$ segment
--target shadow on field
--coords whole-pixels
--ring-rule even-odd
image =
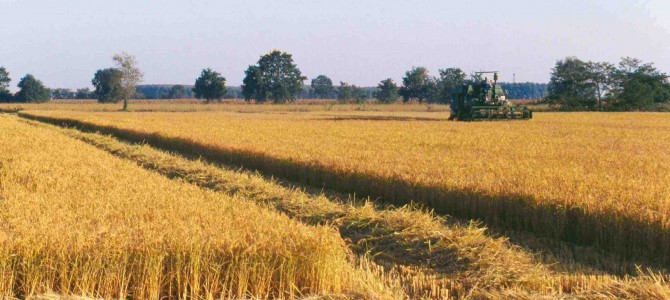
[[[458,190],[412,183],[398,179],[378,177],[360,172],[342,172],[314,163],[310,164],[286,159],[273,158],[259,152],[220,148],[214,145],[200,143],[188,139],[88,123],[72,119],[30,115],[19,112],[21,117],[65,127],[74,127],[80,130],[98,132],[111,135],[119,139],[139,143],[145,143],[158,148],[204,158],[212,162],[259,171],[263,174],[315,187],[356,194],[363,198],[368,197],[399,206],[414,203],[420,204],[441,214],[448,214],[457,218],[481,220],[484,224],[503,233],[509,230],[527,232],[547,241],[567,242],[581,246],[592,247],[616,254],[626,261],[641,261],[666,269],[670,264],[670,231],[659,222],[645,223],[627,216],[610,213],[591,213],[577,207],[540,204],[532,196],[513,194],[488,195],[470,190]],[[544,242],[534,245],[518,241],[512,236],[511,240],[524,247],[536,248]],[[577,250],[574,259],[590,261],[594,258],[582,257]]]

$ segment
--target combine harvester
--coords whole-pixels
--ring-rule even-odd
[[[493,82],[486,76],[479,84],[475,82],[464,84],[457,88],[453,94],[450,103],[451,114],[449,120],[468,121],[495,120],[527,120],[532,118],[532,112],[525,106],[517,106],[509,101],[506,93],[498,83],[498,71],[488,71],[486,72],[475,72],[479,75],[486,74],[494,74],[493,78]]]

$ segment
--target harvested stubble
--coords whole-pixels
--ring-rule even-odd
[[[337,120],[322,113],[277,114],[195,113],[97,113],[32,111],[19,114],[31,118],[100,130],[133,141],[144,141],[160,147],[197,155],[221,162],[241,165],[307,184],[380,197],[397,204],[413,201],[425,204],[437,211],[465,218],[478,218],[492,225],[535,233],[540,236],[596,247],[618,253],[629,259],[641,259],[664,266],[670,265],[670,189],[670,161],[662,159],[662,153],[670,153],[670,119],[667,114],[645,113],[543,113],[528,122],[459,123],[449,122],[376,120]]]
[[[286,298],[315,294],[332,294],[356,291],[349,251],[331,227],[307,226],[261,207],[247,200],[204,190],[188,184],[172,181],[86,144],[45,129],[20,123],[14,118],[0,116],[0,298],[22,298],[44,293],[111,298],[156,299],[163,298],[224,298],[233,297]]]
[[[230,170],[158,151],[146,145],[131,145],[120,142],[111,137],[69,129],[60,129],[59,131],[171,178],[178,178],[203,187],[256,200],[301,221],[312,224],[330,223],[336,226],[354,252],[365,252],[386,263],[387,268],[365,265],[367,260],[361,260],[365,274],[386,281],[388,286],[400,286],[407,296],[414,298],[468,297],[497,299],[502,298],[557,298],[592,299],[627,298],[665,299],[670,292],[667,275],[663,273],[641,272],[643,276],[622,278],[606,275],[580,275],[580,266],[561,265],[561,269],[570,269],[570,273],[551,271],[552,267],[546,267],[520,248],[512,246],[503,239],[488,237],[483,229],[472,224],[464,227],[423,212],[406,208],[394,209],[380,209],[367,202],[363,205],[343,203],[336,199],[306,194],[302,190],[289,189],[268,181],[257,174]]]

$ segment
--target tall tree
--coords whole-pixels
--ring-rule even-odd
[[[136,58],[132,55],[125,52],[113,55],[113,60],[117,68],[122,72],[121,83],[121,93],[124,103],[123,108],[124,112],[128,110],[128,101],[135,93],[137,84],[141,83],[143,79],[143,74],[139,68],[138,69]]]
[[[597,106],[599,111],[602,111],[603,107],[603,99],[606,97],[613,87],[614,81],[614,76],[616,69],[613,64],[605,62],[588,62],[587,65],[588,75],[593,86],[596,99],[597,99]]]
[[[211,102],[213,100],[221,100],[227,92],[227,89],[225,85],[226,79],[219,73],[209,68],[202,70],[201,76],[197,78],[195,82],[195,86],[193,90],[195,97],[199,99],[205,99],[207,103]]]
[[[5,67],[0,66],[0,90],[8,89],[9,85],[11,81],[10,75],[8,71],[7,71]]]
[[[311,87],[313,92],[316,97],[320,99],[324,99],[332,97],[333,93],[335,90],[332,80],[328,77],[324,75],[319,75],[311,81]]]
[[[545,100],[552,104],[558,104],[564,110],[651,110],[656,109],[659,103],[670,101],[670,83],[668,83],[668,75],[659,71],[651,64],[643,64],[641,60],[628,57],[623,58],[617,67],[607,62],[585,62],[573,57],[569,57],[563,60],[558,61],[553,71],[549,88],[549,93]]]
[[[0,66],[0,102],[7,102],[11,100],[12,96],[8,88],[11,81],[10,75],[8,71],[3,67]]]
[[[613,76],[615,84],[612,93],[610,108],[614,110],[654,110],[658,104],[670,101],[670,84],[668,81],[668,75],[656,69],[651,63],[643,64],[641,60],[627,57],[621,59],[618,69]]]
[[[596,90],[591,75],[589,63],[581,60],[575,57],[568,57],[563,60],[558,60],[552,71],[551,76],[548,96],[546,98],[547,102],[553,105],[560,105],[561,109],[566,110],[594,110],[597,106]]]
[[[465,83],[467,76],[460,68],[447,68],[445,69],[439,69],[439,75],[440,77],[436,80],[433,98],[432,100],[439,103],[449,103],[451,96],[456,88],[457,87]]]
[[[122,80],[123,76],[123,72],[116,68],[108,68],[99,70],[94,74],[94,78],[92,80],[92,84],[95,89],[93,93],[100,103],[117,103],[124,100],[125,94]],[[79,93],[80,91],[77,92],[81,98],[83,95]]]
[[[402,96],[404,101],[407,102],[412,99],[416,99],[422,102],[430,96],[431,90],[434,86],[428,71],[425,67],[413,67],[412,69],[406,72],[403,78],[403,84],[398,93]]]
[[[245,76],[243,80],[242,89],[242,93],[246,101],[249,101],[254,98],[261,102],[257,99],[262,96],[261,95],[265,96],[266,92],[263,90],[266,86],[262,82],[263,79],[261,71],[259,67],[255,65],[250,65],[245,72]]]
[[[18,86],[20,89],[16,96],[17,101],[22,102],[29,102],[38,103],[47,102],[50,98],[49,89],[45,87],[41,81],[37,79],[31,74],[28,74],[19,81]]]
[[[388,104],[396,101],[399,97],[399,92],[398,94],[399,89],[397,85],[391,78],[386,78],[388,79],[383,80],[377,85],[377,89],[374,94],[377,99],[382,103]]]
[[[259,59],[257,66],[251,66],[245,71],[246,76],[243,82],[243,92],[247,100],[254,99],[259,102],[263,102],[271,100],[275,103],[283,103],[295,100],[295,95],[301,91],[303,82],[307,79],[301,73],[297,65],[293,63],[292,55],[278,50],[274,50]]]

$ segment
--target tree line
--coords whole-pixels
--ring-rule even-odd
[[[29,74],[23,77],[18,84],[20,91],[12,95],[8,89],[11,79],[5,67],[0,67],[0,101],[31,102],[43,102],[52,99],[97,99],[101,102],[123,102],[126,110],[128,101],[133,98],[166,99],[196,98],[211,102],[227,98],[242,99],[257,103],[288,103],[300,98],[325,99],[336,99],[342,103],[363,103],[374,98],[380,103],[408,102],[431,103],[448,103],[457,87],[481,80],[476,74],[468,75],[461,69],[456,67],[440,69],[435,77],[424,67],[414,67],[405,73],[399,85],[390,78],[382,80],[375,87],[363,87],[341,81],[336,85],[327,75],[319,75],[309,81],[309,85],[305,84],[306,78],[294,62],[291,54],[276,49],[258,58],[257,63],[247,67],[242,85],[238,87],[226,87],[226,77],[212,69],[204,69],[193,85],[139,85],[143,78],[134,56],[124,53],[114,55],[112,60],[116,66],[95,71],[92,81],[95,90],[85,89],[72,90],[66,89],[47,89],[40,80]],[[563,110],[653,110],[670,100],[670,85],[667,74],[659,71],[651,64],[632,58],[623,58],[618,65],[605,62],[583,61],[575,57],[569,57],[558,61],[552,70],[550,83],[500,83],[511,99],[540,99]]]
[[[546,102],[563,110],[578,111],[626,111],[637,110],[646,111],[663,109],[663,105],[670,101],[670,83],[668,79],[668,75],[655,68],[652,63],[644,63],[639,59],[627,57],[622,58],[618,65],[607,62],[600,62],[584,61],[574,57],[568,57],[558,61],[552,71]]]
[[[391,78],[383,79],[376,87],[363,87],[341,81],[337,86],[327,75],[319,75],[312,79],[309,85],[304,85],[307,79],[293,61],[291,54],[274,49],[269,53],[261,56],[257,63],[247,68],[242,86],[238,87],[227,87],[225,77],[211,69],[204,69],[193,86],[177,85],[138,85],[142,80],[142,73],[137,66],[134,56],[124,53],[114,55],[112,59],[116,66],[95,71],[92,81],[94,91],[87,88],[74,91],[69,89],[47,89],[42,83],[31,75],[26,75],[19,85],[20,91],[14,96],[7,89],[10,80],[9,75],[4,68],[0,69],[0,101],[33,102],[43,102],[52,99],[95,99],[103,103],[115,103],[123,101],[125,110],[129,99],[170,99],[193,98],[204,99],[208,102],[218,101],[224,98],[240,98],[258,103],[270,102],[275,103],[287,103],[299,98],[324,99],[336,99],[343,103],[361,103],[375,98],[381,103],[392,103],[397,101],[408,102],[412,101],[436,103],[447,103],[456,87],[470,80],[460,68],[439,69],[439,76],[430,76],[426,67],[415,67],[405,73],[401,85],[396,84]],[[509,84],[510,93],[523,97],[533,98],[542,96],[547,85],[529,83]]]

